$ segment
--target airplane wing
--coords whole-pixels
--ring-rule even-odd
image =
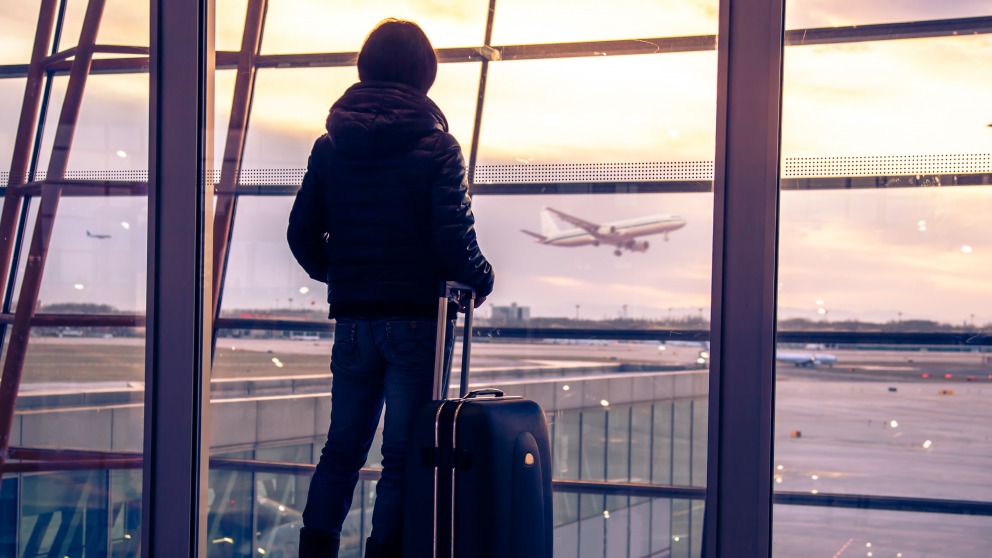
[[[520,233],[521,232],[537,239],[537,241],[542,242],[547,240],[547,237],[538,233],[527,230],[521,229]]]
[[[566,222],[572,225],[582,229],[597,238],[602,237],[599,233],[600,225],[570,215],[549,207],[546,207],[545,209]]]

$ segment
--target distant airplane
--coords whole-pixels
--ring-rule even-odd
[[[93,238],[96,239],[106,239],[111,238],[111,235],[107,234],[97,234],[91,233],[88,229],[86,232],[87,237]]]
[[[622,255],[622,249],[634,252],[645,252],[649,246],[648,241],[637,241],[636,237],[658,234],[663,234],[666,242],[670,232],[686,226],[686,220],[673,214],[657,215],[600,224],[587,221],[551,208],[547,206],[541,213],[541,234],[524,229],[522,232],[535,238],[537,243],[555,246],[571,247],[588,245],[597,246],[603,244],[615,246],[614,254],[618,256]],[[577,228],[560,230],[552,216],[555,216]]]
[[[827,353],[787,351],[780,351],[776,350],[776,360],[780,362],[792,364],[797,367],[814,367],[818,365],[824,365],[832,367],[838,361],[835,355]]]

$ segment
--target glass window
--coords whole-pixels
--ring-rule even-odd
[[[147,102],[149,87],[148,74],[119,74],[115,75],[91,75],[87,79],[68,162],[67,178],[140,181],[145,179],[148,163],[148,111]],[[38,171],[47,171],[56,134],[69,77],[61,76],[55,79],[39,156]]]
[[[41,0],[1,0],[0,5],[0,28],[5,29],[0,39],[0,64],[26,64],[30,62],[37,26],[37,22]]]
[[[876,1],[866,4],[853,0],[790,0],[786,12],[786,29],[814,27],[838,27],[843,26],[963,18],[989,15],[988,5],[981,2],[972,2],[964,1],[939,4],[922,1],[910,1],[888,0]]]
[[[981,555],[982,537],[966,517],[925,514],[920,498],[992,502],[987,463],[992,454],[983,428],[992,416],[976,382],[988,382],[987,345],[974,335],[992,321],[992,298],[980,278],[992,273],[991,235],[981,216],[992,210],[991,161],[988,156],[989,120],[981,112],[990,77],[974,71],[992,51],[988,36],[949,31],[940,37],[787,47],[785,57],[782,152],[783,174],[779,230],[778,311],[780,335],[788,336],[777,346],[774,485],[781,495],[816,494],[904,497],[917,512],[858,511],[828,507],[828,501],[812,506],[775,506],[775,553],[787,557],[801,546],[804,552],[836,552],[847,542],[875,555]],[[844,1],[816,2],[796,0],[785,7],[793,25],[840,25],[989,15],[988,6],[962,4],[884,3],[858,6]],[[939,538],[915,535],[942,532]]]
[[[718,1],[710,0],[699,2],[687,2],[679,0],[623,0],[606,3],[589,0],[500,0],[496,5],[492,44],[498,45],[634,39],[695,35],[711,35],[717,32]]]
[[[478,160],[481,165],[539,165],[559,163],[641,163],[663,161],[681,162],[712,161],[715,129],[716,52],[499,62],[490,65]],[[707,175],[698,178],[712,180],[712,166]],[[612,175],[613,181],[618,179],[619,168]]]
[[[248,0],[216,0],[215,35],[215,51],[240,51],[244,32]]]
[[[7,186],[7,174],[10,169],[16,138],[21,109],[26,83],[26,79],[0,79],[0,174],[4,186]]]
[[[412,2],[405,0],[386,0],[367,5],[360,2],[324,2],[317,0],[273,0],[269,5],[266,17],[266,31],[264,35],[263,53],[296,53],[357,52],[374,26],[387,17],[412,20],[422,27],[435,48],[481,45],[485,36],[488,2],[478,1],[439,0],[428,2]]]

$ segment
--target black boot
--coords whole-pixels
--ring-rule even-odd
[[[323,531],[318,531],[304,527],[300,531],[299,558],[337,558],[340,541],[340,537]]]
[[[376,542],[371,537],[366,540],[365,551],[365,558],[402,558],[402,552],[401,548],[386,545]]]

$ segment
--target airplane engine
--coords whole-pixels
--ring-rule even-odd
[[[646,252],[649,247],[649,243],[646,241],[632,241],[627,244],[626,248],[633,252]]]

